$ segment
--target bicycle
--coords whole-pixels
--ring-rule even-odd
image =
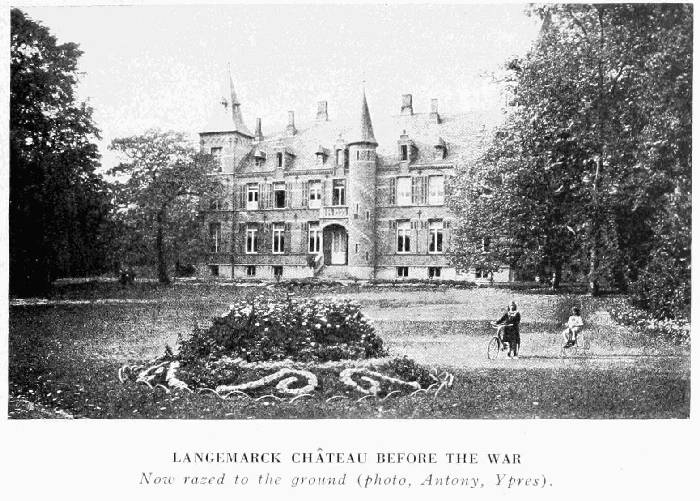
[[[582,329],[577,335],[575,343],[568,347],[565,343],[561,348],[561,353],[564,358],[573,357],[577,356],[580,354],[584,354],[590,350],[591,346],[590,341],[587,334],[585,329]]]
[[[496,333],[489,341],[487,348],[487,356],[489,360],[493,360],[498,358],[502,351],[504,356],[508,352],[509,346],[508,342],[504,341],[499,337],[498,332],[500,328],[506,326],[491,323],[491,327],[496,328]]]

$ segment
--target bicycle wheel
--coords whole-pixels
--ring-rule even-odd
[[[501,351],[501,343],[498,337],[493,337],[490,341],[488,345],[487,353],[488,359],[492,360],[498,358]]]
[[[563,346],[562,345],[561,352],[562,356],[566,358],[569,357],[574,357],[578,355],[579,349],[579,345],[577,344],[569,347]]]

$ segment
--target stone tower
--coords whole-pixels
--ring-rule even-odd
[[[224,96],[216,105],[210,120],[205,128],[200,133],[200,147],[203,153],[211,153],[219,158],[222,174],[233,174],[236,166],[251,149],[254,137],[245,124],[240,110],[241,105],[236,94],[229,67],[227,87],[224,91]]]
[[[376,149],[378,145],[374,135],[373,128],[365,94],[363,89],[360,119],[350,136],[348,142],[349,167],[347,177],[348,205],[348,274],[353,277],[364,279],[374,278],[374,274],[376,259],[376,173],[377,164]]]

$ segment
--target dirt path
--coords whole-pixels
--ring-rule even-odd
[[[477,369],[504,368],[522,369],[535,368],[561,369],[581,367],[603,369],[625,368],[690,373],[690,351],[673,345],[643,343],[633,331],[614,322],[607,311],[586,296],[553,296],[522,294],[490,289],[464,290],[451,289],[444,292],[428,291],[348,294],[340,297],[357,300],[362,305],[364,313],[375,322],[378,332],[385,340],[392,353],[411,357],[424,364]],[[487,358],[487,346],[494,330],[488,326],[511,300],[515,300],[523,316],[521,330],[522,346],[519,360],[512,360],[504,356],[492,361]],[[583,307],[586,328],[584,333],[590,343],[590,349],[581,351],[574,357],[563,356],[561,349],[563,324],[570,308],[574,304]],[[537,312],[537,317],[533,319],[532,312]]]

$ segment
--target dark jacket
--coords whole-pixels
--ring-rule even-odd
[[[520,312],[516,311],[514,315],[509,315],[509,312],[504,313],[504,314],[496,323],[499,325],[510,324],[505,328],[504,337],[504,341],[511,342],[513,341],[518,342],[520,341],[520,337],[519,326],[521,319]]]

